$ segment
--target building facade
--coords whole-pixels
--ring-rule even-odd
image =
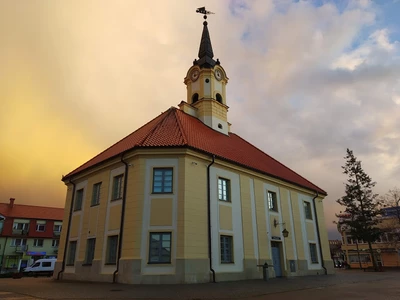
[[[400,208],[392,207],[392,208],[383,208],[383,215],[380,217],[381,221],[378,226],[382,231],[380,238],[372,244],[373,251],[378,265],[386,267],[400,267],[400,220],[398,212]],[[368,244],[362,240],[358,240],[353,238],[345,226],[341,226],[340,223],[341,219],[350,218],[348,214],[343,213],[339,215],[338,229],[342,236],[342,250],[345,254],[346,261],[350,266],[352,268],[364,268],[373,266]]]
[[[0,203],[0,273],[16,272],[31,264],[38,259],[43,258],[57,257],[58,249],[62,226],[62,220],[64,212],[64,208],[58,208],[35,206],[15,204],[15,199],[11,198],[9,203]]]
[[[262,278],[262,266],[265,262],[273,266],[268,269],[270,277],[294,276],[331,273],[333,269],[324,218],[322,201],[326,192],[230,131],[227,115],[228,110],[226,88],[228,77],[219,60],[215,60],[207,24],[205,20],[198,57],[189,69],[184,80],[187,90],[187,100],[179,103],[179,109],[172,107],[131,134],[65,176],[63,180],[67,187],[64,223],[67,229],[62,232],[60,248],[54,276],[59,279],[106,281],[137,284],[158,283],[191,283]]]

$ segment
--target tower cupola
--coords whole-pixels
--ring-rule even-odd
[[[226,100],[226,85],[228,82],[228,78],[218,59],[214,61],[214,55],[211,42],[210,34],[208,29],[207,14],[211,13],[203,8],[198,8],[197,12],[204,14],[203,28],[198,55],[198,59],[193,60],[193,65],[189,69],[184,80],[184,82],[187,87],[187,102],[182,104],[181,108],[200,119],[203,123],[217,131],[227,135],[229,131],[229,124],[227,120],[227,116],[228,108]]]

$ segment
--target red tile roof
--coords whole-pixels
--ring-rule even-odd
[[[325,191],[263,152],[234,133],[229,133],[229,136],[225,135],[214,130],[207,126],[198,119],[176,108],[172,107],[171,108],[137,130],[101,153],[65,176],[62,180],[67,180],[71,176],[116,156],[121,154],[125,151],[138,148],[163,147],[187,147],[207,153],[216,157],[254,170],[268,175],[320,193],[320,194],[327,195]]]
[[[10,207],[9,203],[0,203],[0,215],[11,218],[41,219],[42,220],[58,220],[62,221],[64,213],[64,208],[60,208],[37,206],[14,204],[12,208]]]

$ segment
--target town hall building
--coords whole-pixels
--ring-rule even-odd
[[[188,97],[179,104],[179,108],[172,107],[62,178],[67,187],[63,228],[54,277],[59,279],[114,282],[136,284],[213,282],[262,278],[263,270],[261,266],[267,263],[270,277],[284,277],[332,273],[333,269],[323,211],[323,202],[326,192],[231,131],[228,119],[227,75],[219,60],[215,61],[206,19],[204,20],[198,57],[189,68],[184,80]]]

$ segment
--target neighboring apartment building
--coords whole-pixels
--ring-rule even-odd
[[[20,270],[40,258],[57,257],[59,242],[62,226],[63,208],[59,208],[36,206],[15,204],[15,199],[11,198],[9,203],[0,203],[0,272],[14,272]]]
[[[384,208],[381,218],[381,222],[378,226],[383,230],[382,234],[376,242],[371,245],[378,264],[387,267],[396,267],[400,266],[400,223],[397,211],[400,208],[392,207],[390,208]],[[343,213],[338,215],[339,219],[338,224],[338,229],[342,236],[342,250],[345,254],[346,262],[353,268],[360,268],[360,260],[362,268],[372,266],[372,262],[371,255],[369,251],[368,244],[362,240],[357,240],[353,238],[343,225],[340,225],[341,220],[351,217],[347,214]],[[357,252],[357,246],[359,250]]]
[[[269,276],[276,277],[331,273],[333,269],[324,218],[322,201],[326,192],[230,131],[230,124],[227,119],[228,105],[226,87],[228,78],[218,59],[214,60],[207,23],[204,22],[198,58],[189,69],[184,80],[187,91],[187,99],[179,104],[179,109],[172,107],[122,140],[63,177],[67,190],[63,231],[54,277],[78,280],[111,281],[136,284],[145,283],[188,283],[261,278],[263,273],[260,266],[266,262],[274,267],[269,267]]]

